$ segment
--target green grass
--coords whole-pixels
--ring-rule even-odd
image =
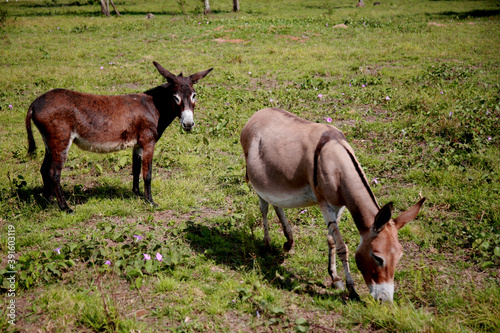
[[[158,1],[114,1],[123,16],[102,17],[97,1],[11,1],[0,4],[0,208],[0,269],[8,267],[8,227],[14,225],[18,266],[16,293],[16,326],[9,325],[6,311],[0,318],[0,330],[109,331],[235,332],[244,331],[374,331],[495,332],[500,330],[500,184],[500,136],[499,7],[496,1],[394,1],[355,9],[356,1],[241,1],[241,13],[231,13],[231,1],[211,1],[212,15],[201,16],[202,1]],[[326,232],[319,208],[286,210],[297,241],[295,255],[282,254],[284,237],[273,211],[269,217],[273,251],[265,256],[257,196],[244,182],[244,162],[238,136],[243,126],[254,112],[268,106],[278,106],[312,121],[323,122],[329,116],[352,144],[380,203],[395,202],[396,214],[407,209],[422,195],[428,198],[418,218],[399,232],[405,254],[396,270],[395,304],[381,306],[373,302],[351,255],[349,259],[362,303],[345,302],[345,294],[328,286]],[[199,101],[195,115],[197,125],[191,133],[182,132],[177,120],[167,129],[155,149],[152,191],[158,207],[151,207],[132,193],[131,151],[100,155],[72,148],[62,176],[63,189],[74,214],[65,214],[42,198],[40,168],[43,157],[43,141],[35,129],[38,156],[28,159],[24,119],[29,105],[38,95],[57,87],[92,93],[119,94],[144,91],[163,82],[151,62],[155,60],[174,73],[189,74],[214,67],[214,71],[196,86]],[[352,254],[360,238],[348,211],[339,226]],[[10,302],[5,270],[2,274],[2,303]],[[149,12],[156,15],[151,21],[144,18]],[[154,259],[157,253],[163,255],[163,263]],[[153,261],[144,261],[144,253],[151,255]],[[333,27],[344,22],[348,29]]]

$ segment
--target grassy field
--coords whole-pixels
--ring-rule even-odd
[[[356,0],[241,1],[241,13],[231,13],[231,1],[211,0],[212,14],[203,17],[201,0],[114,0],[122,16],[103,17],[96,0],[1,1],[0,6],[0,277],[2,303],[0,331],[42,332],[107,331],[132,332],[373,332],[465,332],[500,331],[500,4],[496,1],[442,1],[392,0],[356,9]],[[428,198],[419,216],[398,233],[405,252],[397,269],[394,304],[374,304],[351,254],[351,267],[362,302],[346,301],[346,294],[331,288],[328,276],[326,230],[318,207],[286,210],[295,230],[296,248],[294,255],[285,255],[281,248],[284,238],[277,216],[270,214],[273,251],[266,256],[257,197],[244,181],[245,169],[238,133],[254,112],[268,106],[280,107],[309,120],[326,123],[328,118],[343,131],[356,152],[381,205],[393,200],[397,213],[406,210],[422,196]],[[75,214],[67,214],[43,199],[40,170],[44,149],[40,133],[35,129],[38,157],[28,158],[24,120],[31,101],[52,88],[66,88],[89,93],[120,94],[145,91],[164,82],[152,64],[153,59],[172,72],[190,74],[213,67],[213,71],[196,86],[199,101],[195,111],[196,129],[183,133],[177,120],[167,129],[155,148],[152,191],[158,207],[152,207],[132,193],[131,150],[101,156],[72,147],[62,175],[63,190]],[[360,237],[349,213],[344,214],[340,228],[351,253],[355,252]],[[10,288],[9,243],[15,237],[15,288]]]

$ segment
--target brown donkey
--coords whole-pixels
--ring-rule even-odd
[[[380,208],[352,149],[341,131],[330,125],[309,122],[278,108],[270,108],[259,111],[253,115],[241,132],[241,141],[246,162],[246,177],[260,198],[260,207],[263,217],[265,247],[270,247],[267,216],[268,204],[272,204],[282,225],[287,241],[284,245],[285,251],[290,251],[294,244],[291,227],[285,216],[283,208],[294,208],[315,205],[319,205],[328,229],[329,262],[328,271],[336,288],[345,289],[341,279],[337,274],[335,260],[335,248],[344,267],[347,286],[351,299],[360,299],[355,290],[348,263],[348,249],[341,236],[338,226],[344,207],[348,208],[360,233],[361,241],[355,255],[356,262],[373,297],[381,301],[392,301],[394,290],[394,279],[395,267],[403,253],[397,235],[398,230],[416,217],[425,199],[424,198],[397,218],[391,219],[392,202]]]
[[[111,96],[94,95],[62,89],[51,90],[37,98],[30,106],[26,118],[26,125],[29,145],[28,152],[32,154],[37,151],[31,127],[31,119],[39,130],[45,143],[45,156],[41,169],[44,186],[43,194],[49,201],[55,193],[59,206],[62,210],[71,211],[64,197],[60,182],[61,172],[73,142],[82,149],[100,153],[108,153],[133,147],[132,169],[133,173],[133,192],[139,195],[139,178],[142,166],[145,199],[154,205],[151,190],[152,162],[155,145],[165,130],[176,117],[180,117],[182,128],[189,132],[194,125],[193,114],[197,94],[192,86],[208,74],[213,68],[185,77],[181,74],[177,76],[164,69],[159,63],[153,62],[160,74],[167,79],[167,83],[142,93]]]

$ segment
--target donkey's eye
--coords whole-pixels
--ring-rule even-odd
[[[193,93],[191,97],[191,100],[194,104],[196,101],[196,93]]]
[[[176,103],[176,104],[180,105],[181,101],[181,98],[177,95],[173,95],[174,99]]]
[[[377,265],[378,266],[383,268],[385,265],[385,259],[382,257],[378,256],[374,254],[372,254],[372,256],[375,261]]]

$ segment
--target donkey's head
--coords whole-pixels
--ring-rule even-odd
[[[213,68],[185,77],[181,74],[177,76],[171,73],[155,61],[153,63],[161,75],[166,78],[171,85],[173,90],[173,95],[174,107],[181,121],[182,128],[187,131],[190,131],[194,125],[194,107],[196,103],[196,93],[193,87],[193,85],[206,76]]]
[[[425,199],[424,197],[416,204],[398,217],[393,219],[391,218],[392,210],[392,202],[387,204],[380,209],[369,232],[362,234],[361,242],[355,254],[355,259],[359,270],[360,270],[373,298],[379,301],[392,301],[394,292],[394,276],[396,266],[403,254],[402,247],[398,240],[398,230],[416,217]]]

